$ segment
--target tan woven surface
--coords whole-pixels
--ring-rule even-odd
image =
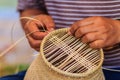
[[[49,49],[49,47],[47,47],[53,43],[50,43],[46,44],[48,42],[49,42],[50,39],[54,37],[56,37],[56,34],[60,34],[57,37],[57,38],[58,42],[60,39],[61,42],[62,38],[58,38],[60,36],[62,36],[68,33],[67,32],[68,29],[59,29],[61,30],[56,30],[52,32],[43,39],[40,50],[41,54],[39,55],[38,56],[33,62],[27,72],[24,80],[104,80],[104,77],[101,66],[102,66],[103,58],[104,57],[103,54],[102,49],[101,52],[97,52],[96,56],[95,55],[91,58],[89,59],[93,60],[93,58],[97,56],[98,56],[97,61],[98,61],[98,65],[95,66],[97,67],[92,67],[93,64],[89,61],[88,61],[89,63],[83,66],[87,66],[88,64],[91,65],[88,69],[89,69],[89,73],[85,74],[86,73],[77,73],[77,76],[74,75],[74,73],[71,73],[69,76],[66,71],[62,71],[62,68],[61,70],[54,66],[54,65],[47,61],[49,59],[45,59],[48,57],[45,57],[45,54],[50,53],[48,50],[47,53],[44,54],[45,50],[44,52],[44,47],[43,47],[45,43],[46,45],[45,46],[46,49]],[[56,49],[55,47],[51,48],[50,48],[51,53],[52,52],[51,50]],[[53,54],[58,54],[58,52],[54,52],[51,54],[55,55]],[[63,45],[60,47],[57,48],[61,48],[65,46]],[[85,45],[85,44],[82,43],[78,40],[80,43],[81,44]],[[57,45],[59,44],[59,42],[57,44],[55,43],[56,46]],[[84,63],[86,60],[81,64],[86,64]],[[75,48],[70,48],[70,50],[73,49]],[[78,58],[82,59],[82,57],[80,58],[79,56]],[[75,42],[77,41],[75,38]],[[71,56],[72,58],[75,56]],[[65,44],[63,43],[65,42],[61,43],[62,44]],[[85,49],[88,47],[83,48]],[[67,36],[70,37],[70,35]],[[72,39],[68,40],[71,41],[71,40]],[[68,49],[69,51],[69,46]],[[64,50],[66,49],[63,49],[63,51]],[[92,55],[94,54],[93,52]],[[80,66],[79,64],[78,67]],[[80,47],[79,49],[81,49]],[[73,51],[72,53],[74,53]],[[87,46],[87,43],[86,45]],[[77,53],[78,55],[78,52]]]
[[[46,65],[41,57],[41,55],[39,55],[33,62],[29,68],[24,79],[25,80],[104,80],[103,74],[100,68],[97,72],[96,70],[96,73],[93,74],[88,77],[84,78],[77,78],[73,77],[65,76],[56,72],[53,70],[52,70]],[[94,78],[95,77],[97,76],[98,79]],[[92,77],[93,75],[94,77]],[[99,73],[101,74],[98,74]]]

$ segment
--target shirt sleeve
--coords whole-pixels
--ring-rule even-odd
[[[22,10],[29,9],[33,8],[38,9],[46,10],[44,3],[44,0],[18,0],[17,10],[19,11]]]

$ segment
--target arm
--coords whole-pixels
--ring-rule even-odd
[[[119,20],[109,19],[111,18],[99,17],[91,17],[75,22],[72,26],[70,30],[71,34],[78,38],[81,38],[84,43],[87,43],[91,46],[89,47],[96,48],[103,48],[104,53],[105,55],[105,59],[103,65],[103,66],[108,67],[118,67],[120,63],[119,64],[120,56],[120,45],[119,47],[120,41],[120,22]]]
[[[93,48],[104,48],[113,46],[119,43],[120,43],[120,21],[118,20],[114,20],[109,18],[101,17],[91,17],[84,19],[80,21],[75,22],[72,26],[70,30],[70,31],[74,36],[78,38],[82,37],[82,41],[85,43],[89,43],[89,45]]]
[[[46,14],[47,16],[47,13],[41,10],[37,9],[28,9],[20,11],[20,17],[29,17],[36,16],[42,14]],[[25,23],[29,20],[25,19],[27,20],[23,19],[25,20],[21,20],[22,27],[26,26],[25,25]],[[23,29],[24,29],[25,28],[23,28]]]
[[[40,45],[43,38],[47,35],[49,31],[53,30],[55,25],[53,20],[50,15],[48,15],[43,3],[39,4],[41,3],[37,2],[41,0],[19,0],[18,9],[20,13],[20,17],[33,17],[34,15],[34,19],[37,19],[37,21],[25,19],[21,20],[22,26],[25,32],[25,34],[28,34],[34,31],[39,31],[39,32],[32,33],[30,36],[27,36],[28,41],[31,47],[38,51],[39,51]],[[42,28],[41,24],[44,25],[45,29],[46,27],[46,32],[40,31],[41,28]]]

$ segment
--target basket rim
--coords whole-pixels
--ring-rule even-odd
[[[49,62],[47,60],[45,56],[44,57],[43,47],[45,42],[48,38],[50,36],[55,33],[59,31],[67,31],[70,29],[68,28],[61,28],[63,29],[58,29],[51,32],[46,36],[44,38],[41,43],[40,48],[40,53],[44,62],[48,65],[46,66],[50,66],[48,67],[59,73],[67,76],[74,77],[84,77],[89,75],[93,73],[91,72],[94,72],[98,70],[100,67],[102,70],[101,66],[102,68],[102,65],[104,58],[103,50],[101,49],[100,48],[100,53],[101,59],[98,65],[94,70],[89,72],[89,74],[83,73],[78,74],[80,73],[72,73],[63,71],[55,67]]]

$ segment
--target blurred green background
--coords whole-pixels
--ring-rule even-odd
[[[0,0],[0,7],[16,7],[17,4],[17,0]]]
[[[19,13],[17,11],[17,0],[0,0],[0,54],[4,51],[23,36],[24,36],[24,33],[22,29],[21,28],[20,22],[19,19]],[[0,77],[12,74],[18,73],[19,71],[26,70],[29,66],[29,65],[34,58],[32,55],[33,55],[34,50],[31,49],[26,39],[25,39],[21,42],[11,50],[9,52],[8,51],[6,55],[1,58],[0,59]],[[13,28],[14,26],[14,30],[12,30]]]
[[[9,19],[7,18],[11,19],[10,18],[12,19],[17,18],[18,14],[16,13],[17,1],[18,0],[0,0],[0,19],[7,19],[5,18]]]

